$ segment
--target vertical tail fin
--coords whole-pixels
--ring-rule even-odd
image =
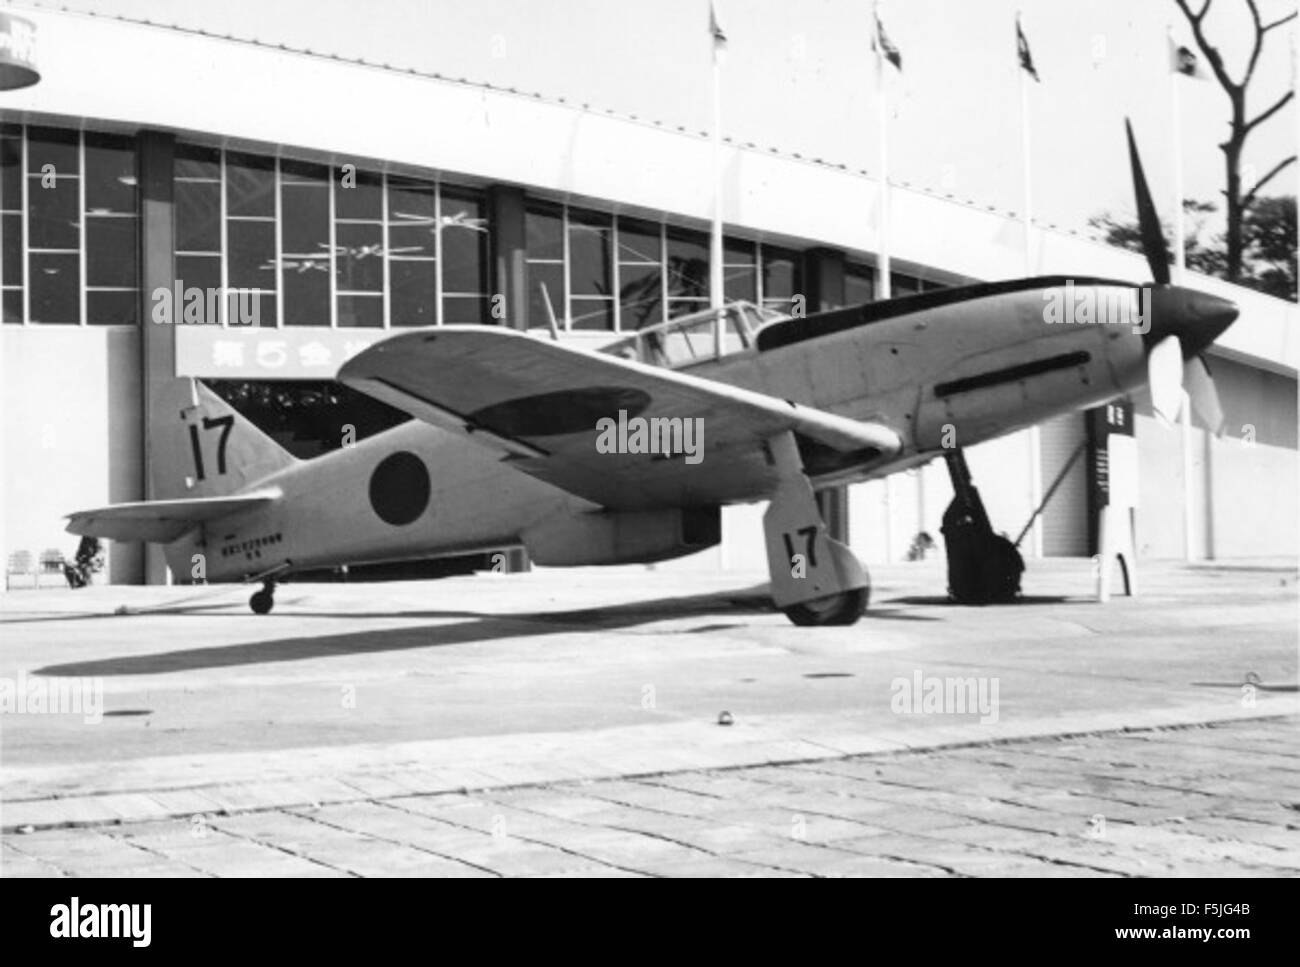
[[[169,384],[160,394],[150,416],[151,443],[148,458],[155,499],[222,496],[236,493],[257,481],[296,462],[295,458],[195,378],[181,377]]]

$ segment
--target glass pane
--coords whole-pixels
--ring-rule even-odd
[[[79,132],[57,129],[32,127],[28,129],[28,174],[45,175],[44,165],[53,165],[55,176],[75,175],[79,173]]]
[[[659,263],[661,259],[660,229],[658,225],[620,217],[618,228],[618,256],[621,262],[648,262]]]
[[[709,307],[708,301],[703,299],[669,299],[669,318],[675,318],[701,311]]]
[[[528,258],[535,259],[562,260],[564,255],[563,228],[562,218],[556,212],[541,210],[529,210],[526,214],[526,249]]]
[[[362,219],[379,221],[383,218],[382,205],[382,182],[379,174],[354,170],[346,177],[342,168],[335,168],[334,173],[335,213],[336,219]]]
[[[229,220],[227,229],[229,285],[233,288],[260,289],[267,292],[275,292],[275,223]]]
[[[286,159],[282,159],[280,163],[281,177],[284,182],[292,181],[317,183],[323,186],[327,183],[328,173],[328,168],[323,165]]]
[[[286,264],[282,277],[283,301],[286,326],[330,326],[330,301],[329,280],[326,271],[317,271],[316,266],[323,270],[328,268],[327,262],[304,260],[292,268]]]
[[[724,295],[726,300],[743,300],[752,302],[757,299],[757,277],[755,269],[751,266],[735,267],[725,267],[724,284]]]
[[[6,286],[23,284],[22,238],[21,233],[21,214],[8,214],[0,217],[0,232],[3,236],[3,253],[0,259],[0,278]]]
[[[611,295],[611,230],[608,224],[575,220],[571,215],[570,224],[570,284],[572,293],[576,295]]]
[[[86,208],[89,213],[99,211],[135,214],[137,210],[137,179],[135,154],[132,139],[103,135],[87,134],[85,149],[86,172],[85,176]]]
[[[564,265],[529,263],[528,268],[528,280],[529,298],[528,321],[529,327],[549,328],[550,323],[542,288],[544,286],[558,325],[564,327]]]
[[[571,300],[572,328],[576,330],[614,330],[614,312],[612,300],[605,300],[575,298]]]
[[[724,238],[724,265],[738,265],[751,266],[755,264],[756,258],[756,247],[754,242],[729,238]]]
[[[273,217],[275,213],[275,163],[274,158],[231,152],[226,157],[227,215],[232,216],[250,216]]]
[[[383,280],[382,225],[356,224],[343,223],[336,225],[336,251],[335,256],[336,286],[339,291],[382,292]]]
[[[117,291],[111,292],[87,291],[87,322],[91,324],[110,325],[137,325],[139,321],[139,303],[140,297],[138,291]]]
[[[21,142],[19,138],[7,137],[0,140],[0,207],[8,211],[21,211],[22,172],[20,170],[21,160]]]
[[[661,297],[656,297],[632,304],[621,304],[621,320],[623,329],[638,329],[653,325],[663,320],[663,306]]]
[[[220,174],[220,153],[217,149],[179,143],[176,147],[174,162],[174,177],[179,178],[203,178],[219,180]]]
[[[3,293],[3,323],[14,323],[21,324],[23,320],[23,289],[5,289]]]
[[[139,285],[138,263],[137,219],[129,217],[91,217],[87,219],[86,285],[91,286],[126,287],[133,288]]]
[[[182,290],[193,286],[204,290],[221,287],[221,270],[220,259],[215,256],[176,256],[176,280],[181,284]],[[157,303],[151,302],[151,306]]]
[[[488,235],[487,222],[483,214],[483,206],[480,200],[444,194],[442,208],[443,288],[446,293],[485,293],[487,289]]]
[[[788,300],[798,293],[801,283],[798,270],[798,254],[785,250],[764,247],[762,260],[764,300]]]
[[[282,184],[282,245],[284,254],[319,254],[328,252],[329,232],[329,199],[327,187],[322,183],[318,184]]]
[[[175,187],[175,229],[177,234],[176,243],[178,251],[219,252],[221,243],[220,228],[220,185],[215,183],[176,182]]]
[[[274,293],[268,294],[264,293],[258,298],[255,324],[263,328],[275,328],[277,324],[277,310],[276,297]],[[231,320],[233,324],[237,320]]]
[[[620,298],[623,328],[637,328],[661,319],[662,285],[661,272],[658,265],[635,266],[621,265],[620,270]]]
[[[875,297],[874,267],[848,264],[845,268],[845,296],[846,304],[851,306],[873,301]]]
[[[78,324],[80,315],[80,279],[78,254],[30,253],[31,294],[30,299],[31,320],[38,323],[57,324]]]
[[[444,300],[444,323],[449,324],[475,324],[492,322],[490,317],[488,299],[484,298],[463,296],[446,296]]]
[[[31,179],[29,195],[29,242],[31,247],[37,249],[77,249],[79,245],[79,188],[77,179],[59,179],[49,188],[42,187],[40,179]]]
[[[891,298],[897,298],[919,293],[921,289],[920,280],[912,276],[896,272],[891,272]]]
[[[338,300],[338,326],[382,328],[383,322],[383,295],[339,295]]]
[[[390,303],[391,325],[396,326],[427,326],[436,324],[436,261],[404,261],[395,259],[390,262]]]
[[[668,289],[670,296],[686,296],[707,298],[709,291],[708,237],[697,233],[674,233],[668,235],[667,248]]]

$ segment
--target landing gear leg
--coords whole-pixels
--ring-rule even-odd
[[[765,541],[774,603],[797,625],[852,625],[866,609],[870,587],[867,573],[848,547],[829,536],[792,434],[784,433],[767,441],[774,463],[783,479],[764,516]]]
[[[256,614],[263,615],[268,613],[272,610],[274,603],[273,594],[275,586],[275,581],[267,579],[263,584],[263,588],[252,595],[249,602],[251,610]]]
[[[947,549],[949,594],[955,601],[965,604],[981,604],[1013,601],[1020,592],[1020,577],[1024,570],[1023,559],[1012,542],[1005,537],[994,533],[978,491],[974,486],[962,450],[956,449],[944,453],[955,496],[943,516],[942,529]]]

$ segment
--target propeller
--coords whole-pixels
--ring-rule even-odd
[[[1150,289],[1150,330],[1144,337],[1148,345],[1148,380],[1154,409],[1160,418],[1170,423],[1177,419],[1185,394],[1193,410],[1217,435],[1222,431],[1224,420],[1221,403],[1207,362],[1202,352],[1237,317],[1236,307],[1225,300],[1171,284],[1169,250],[1145,175],[1130,120],[1126,120],[1126,130],[1142,246],[1155,285]]]

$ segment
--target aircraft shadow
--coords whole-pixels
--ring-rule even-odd
[[[773,610],[765,595],[746,592],[713,593],[684,598],[679,597],[562,612],[538,612],[507,615],[481,615],[451,624],[372,631],[355,630],[340,634],[292,637],[230,645],[181,649],[162,653],[66,663],[38,668],[33,673],[55,677],[83,677],[164,674],[182,671],[221,668],[338,656],[389,652],[466,644],[504,638],[554,634],[558,631],[595,632],[618,630],[669,618],[734,615],[737,610],[759,613]],[[332,613],[332,617],[446,617],[446,612],[389,612],[378,614]],[[290,622],[304,616],[300,613],[287,613],[282,617]],[[277,614],[260,620],[276,621]]]
[[[1068,596],[1038,595],[1019,597],[1011,602],[998,602],[986,604],[963,604],[955,601],[945,595],[941,596],[904,596],[886,599],[882,603],[900,604],[922,606],[977,607],[983,608],[1014,607],[1029,605],[1059,604],[1077,600],[1088,600],[1083,598],[1075,598]]]

